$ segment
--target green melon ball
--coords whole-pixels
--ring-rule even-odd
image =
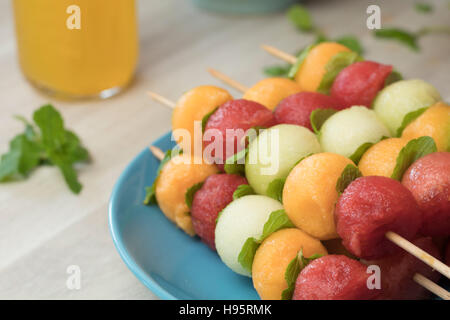
[[[313,153],[321,152],[321,148],[316,135],[306,128],[301,126],[289,124],[280,124],[263,131],[256,139],[251,142],[247,156],[245,169],[246,177],[250,185],[257,194],[267,195],[267,189],[269,185],[273,180],[286,178],[290,171],[300,159]]]
[[[388,128],[392,135],[396,135],[398,129],[401,125],[405,116],[409,113],[418,109],[431,106],[442,99],[437,89],[425,81],[417,79],[413,79],[411,80],[404,80],[396,82],[388,86],[381,91],[376,98],[373,105],[374,110],[380,119]]]
[[[355,106],[338,112],[325,121],[320,130],[319,138],[323,151],[328,152],[336,153],[346,157],[350,157],[362,145],[366,143],[377,143],[383,136],[390,137],[389,131],[383,123],[378,118],[374,111],[362,106]]]
[[[238,257],[245,242],[250,237],[259,238],[262,234],[263,228],[269,217],[272,212],[283,209],[282,204],[271,198],[260,195],[249,195],[235,200],[228,205],[221,213],[218,220],[215,231],[215,243],[217,252],[224,263],[236,273],[247,276],[252,276],[246,269],[244,269],[238,261]]]

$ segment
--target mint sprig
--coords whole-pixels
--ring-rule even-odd
[[[313,129],[314,133],[319,134],[322,126],[327,119],[333,115],[338,111],[334,109],[325,109],[319,108],[312,111],[310,117],[310,122]]]
[[[268,220],[264,225],[263,230],[261,237],[257,239],[253,237],[248,238],[244,244],[242,248],[238,257],[238,261],[247,271],[251,272],[254,256],[261,243],[268,237],[275,232],[282,229],[294,227],[294,225],[289,219],[287,215],[284,210],[278,210],[271,213]]]
[[[424,107],[410,112],[404,116],[401,126],[397,129],[397,137],[400,137],[402,134],[404,130],[409,124],[415,120],[425,112],[428,108],[429,107]]]
[[[338,179],[336,185],[336,191],[337,191],[339,195],[341,195],[351,182],[362,176],[362,174],[359,169],[355,166],[351,164],[348,164],[344,169],[341,175]]]
[[[314,260],[324,256],[320,254],[315,254],[309,257],[304,257],[303,252],[303,247],[292,261],[291,261],[286,269],[285,275],[285,279],[289,287],[282,292],[281,300],[291,300],[295,289],[295,284],[298,277],[301,271],[310,263]]]
[[[246,184],[241,184],[243,185],[238,186],[236,190],[234,191],[233,196],[233,200],[239,199],[240,198],[244,196],[256,194],[255,193],[253,189],[250,185]]]
[[[390,178],[401,181],[403,175],[408,168],[417,160],[426,155],[437,151],[436,145],[434,141],[430,136],[425,136],[409,141],[402,149],[397,157],[396,161],[396,165],[392,174]]]
[[[73,164],[89,161],[89,153],[82,145],[80,140],[74,132],[67,130],[64,126],[64,122],[60,114],[52,105],[48,104],[41,107],[34,112],[33,117],[34,123],[29,122],[28,120],[20,116],[15,117],[25,124],[25,132],[16,136],[10,143],[10,149],[6,154],[2,155],[0,162],[0,182],[4,182],[22,179],[26,178],[31,172],[41,164],[45,164],[57,166],[60,170],[70,190],[76,194],[81,192],[82,186],[78,180],[78,176]]]

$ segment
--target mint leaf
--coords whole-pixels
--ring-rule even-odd
[[[311,50],[314,46],[314,44],[312,45],[310,45],[300,52],[296,61],[295,64],[294,63],[289,71],[288,76],[288,77],[292,79],[294,79],[302,64],[308,55]]]
[[[336,39],[335,42],[341,44],[360,55],[363,53],[363,48],[359,41],[355,36],[347,35],[348,36],[343,36]]]
[[[391,178],[401,181],[403,175],[408,168],[417,160],[426,155],[437,151],[436,145],[433,139],[427,136],[425,136],[412,140],[405,145],[402,149],[399,154],[396,161],[396,165],[392,174]]]
[[[206,126],[209,119],[217,110],[220,107],[217,107],[215,108],[205,115],[202,119],[202,124],[201,122],[202,127],[202,131],[204,134]]]
[[[349,158],[350,159],[356,164],[358,164],[360,160],[363,155],[370,147],[374,145],[374,143],[368,142],[367,142],[358,147],[355,151]]]
[[[146,195],[144,200],[143,203],[145,205],[157,204],[156,195],[156,185],[155,182],[152,186],[148,187],[145,188]]]
[[[259,241],[261,242],[263,241],[273,233],[279,230],[287,228],[292,228],[296,226],[290,221],[290,220],[285,211],[285,210],[281,209],[283,210],[278,210],[271,213],[266,223],[264,224],[263,231],[262,235]]]
[[[414,51],[419,51],[418,40],[419,37],[415,34],[405,30],[398,28],[388,28],[384,29],[381,29],[374,32],[375,37],[384,39],[393,40],[405,45]]]
[[[401,126],[397,129],[397,137],[400,137],[402,134],[404,130],[409,124],[415,120],[425,112],[428,108],[429,107],[424,107],[411,112],[405,115],[405,117],[403,118]]]
[[[337,191],[339,195],[341,195],[351,182],[362,176],[362,174],[358,168],[356,166],[349,164],[344,169],[341,175],[338,179],[336,185],[336,191]]]
[[[80,145],[80,141],[74,133],[65,129],[63,120],[59,112],[51,105],[46,105],[34,112],[33,117],[35,123],[40,130],[42,144],[50,162],[58,167],[71,191],[77,194],[81,191],[82,187],[78,180],[77,172],[73,167],[74,163],[88,160],[88,151]]]
[[[319,108],[312,111],[310,117],[310,122],[314,132],[318,135],[322,126],[325,121],[330,117],[338,111],[334,109],[325,109]]]
[[[307,32],[313,30],[314,26],[313,27],[313,22],[311,16],[308,11],[304,6],[297,4],[298,5],[294,5],[288,10],[287,15],[289,20],[300,30],[304,32]]]
[[[417,12],[424,13],[429,13],[433,11],[433,6],[431,4],[423,3],[415,3],[415,8]]]
[[[292,65],[288,64],[286,65],[276,65],[265,67],[263,70],[264,74],[270,77],[288,77],[291,66]]]
[[[283,189],[286,179],[276,179],[272,181],[271,181],[267,189],[267,196],[268,196],[280,202],[282,202],[282,195]]]
[[[323,256],[323,255],[319,254],[315,254],[308,258],[304,257],[303,253],[303,249],[301,249],[296,257],[291,261],[286,269],[285,275],[285,279],[289,287],[282,292],[281,300],[291,300],[295,289],[295,284],[298,277],[300,273],[310,262]]]
[[[346,67],[356,62],[363,60],[362,57],[355,52],[339,52],[331,58],[329,62],[325,65],[326,72],[322,79],[317,91],[324,94],[329,94],[330,89],[337,75]]]
[[[251,273],[254,256],[256,252],[259,247],[260,243],[259,241],[252,237],[249,237],[245,242],[240,252],[238,257],[238,261],[244,269]]]
[[[294,227],[294,226],[287,216],[284,210],[278,210],[271,213],[268,219],[264,225],[262,234],[260,238],[258,239],[251,237],[247,239],[242,248],[238,257],[238,261],[243,267],[245,269],[251,273],[254,256],[261,243],[268,237],[273,233],[279,230],[286,228]]]
[[[255,194],[254,189],[253,191],[252,187],[247,184],[243,184],[239,186],[238,187],[234,192],[233,195],[233,200],[235,200],[244,196],[251,195]]]
[[[185,194],[185,201],[189,209],[191,209],[194,196],[197,191],[201,189],[204,183],[205,182],[202,182],[195,184],[188,189]]]
[[[226,159],[224,167],[225,172],[229,174],[234,174],[245,175],[245,159],[248,152],[248,147],[244,149],[243,149],[234,155]]]
[[[388,75],[388,76],[385,81],[384,85],[385,87],[395,82],[399,81],[403,79],[403,76],[398,71],[394,70]]]

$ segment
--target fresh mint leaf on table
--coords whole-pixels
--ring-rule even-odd
[[[420,49],[418,44],[418,40],[419,36],[417,34],[398,28],[387,28],[385,29],[381,29],[374,32],[375,37],[398,41],[398,42],[403,44],[415,51],[419,51]]]
[[[82,186],[78,180],[77,173],[73,166],[77,163],[81,162],[85,162],[89,160],[89,153],[82,145],[80,140],[74,132],[65,129],[63,120],[59,112],[51,105],[44,105],[33,113],[34,125],[23,117],[17,116],[15,117],[26,125],[24,133],[17,135],[10,143],[10,150],[0,158],[0,182],[14,181],[27,178],[31,171],[40,165],[45,164],[57,166],[60,170],[67,184],[71,191],[77,194],[81,191]]]
[[[314,28],[314,26],[312,18],[309,12],[304,6],[297,4],[291,7],[287,12],[287,16],[290,21],[300,30],[304,32],[312,31]]]
[[[428,13],[433,11],[433,6],[431,4],[419,2],[417,3],[415,3],[415,8],[417,12],[424,13]]]

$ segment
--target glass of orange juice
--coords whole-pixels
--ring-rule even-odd
[[[107,98],[121,91],[133,79],[138,57],[138,41],[135,0],[13,0],[16,28],[19,61],[24,74],[33,85],[54,95],[65,98],[85,98],[96,97]]]

